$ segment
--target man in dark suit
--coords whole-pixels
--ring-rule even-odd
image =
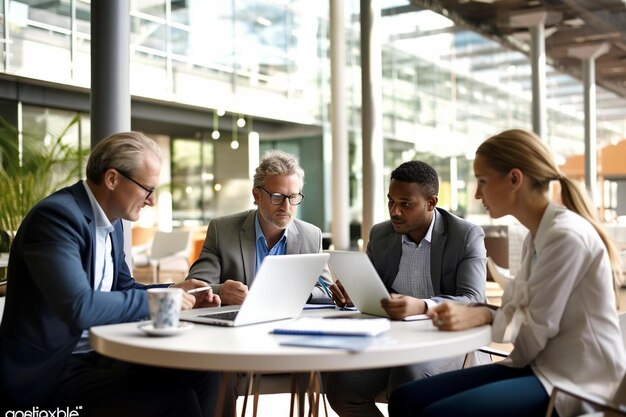
[[[125,261],[122,219],[136,221],[143,206],[155,204],[154,190],[158,186],[162,155],[156,143],[140,133],[127,132],[113,135],[98,143],[92,151],[87,166],[87,179],[57,192],[38,203],[23,220],[12,245],[9,259],[6,304],[0,331],[0,404],[7,410],[68,407],[83,416],[158,416],[213,416],[218,379],[217,374],[170,370],[133,365],[101,356],[89,349],[88,329],[93,326],[141,320],[149,316],[146,287],[134,281]],[[184,293],[183,308],[219,305],[219,297],[207,291],[198,293],[198,298]],[[185,290],[206,285],[203,281],[188,281],[174,286]]]
[[[293,155],[275,149],[266,154],[255,171],[252,193],[257,209],[213,219],[209,222],[207,233],[199,258],[191,267],[187,279],[207,280],[225,305],[236,305],[242,303],[258,269],[265,256],[272,255],[318,253],[322,251],[322,231],[316,226],[295,218],[297,207],[305,198],[301,192],[304,184],[304,172]],[[316,286],[312,292],[312,297],[322,297],[326,296],[322,288]],[[328,286],[333,284],[326,268],[322,274]]]
[[[485,298],[486,254],[484,243],[484,232],[481,228],[436,207],[439,184],[437,174],[434,169],[424,162],[412,161],[402,164],[392,172],[388,195],[389,220],[374,226],[370,233],[367,252],[379,275],[392,295],[391,299],[382,301],[382,306],[392,319],[402,319],[407,316],[424,314],[428,308],[446,299],[464,303],[483,302]],[[449,359],[416,364],[396,368],[330,373],[327,382],[327,393],[331,406],[341,417],[356,416],[382,416],[373,399],[381,392],[389,392],[402,383],[462,367],[463,357]],[[344,304],[350,301],[339,281],[330,288],[338,304]]]

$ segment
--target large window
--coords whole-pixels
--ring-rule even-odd
[[[181,138],[174,138],[171,142],[171,182],[170,186],[172,195],[173,221],[175,226],[191,221],[200,224],[206,224],[213,215],[213,198],[214,194],[213,185],[213,144],[206,138],[191,139]]]

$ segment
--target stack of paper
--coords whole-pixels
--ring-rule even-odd
[[[285,324],[273,330],[274,334],[291,334],[314,335],[331,335],[354,336],[375,336],[387,331],[390,327],[390,321],[386,318],[357,319],[345,318],[330,318],[302,317]]]

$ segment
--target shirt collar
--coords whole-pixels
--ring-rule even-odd
[[[258,209],[255,215],[255,232],[256,240],[260,239],[262,236],[267,246],[267,242],[263,233],[259,220],[259,216]],[[283,231],[281,238],[279,241],[284,239],[286,242],[287,238],[287,233],[290,224],[288,224]]]
[[[86,191],[93,211],[96,228],[103,228],[107,230],[107,232],[111,232],[115,229],[108,219],[91,190],[86,181],[83,181],[83,184]]]
[[[435,219],[437,214],[437,210],[433,208],[433,215],[428,229],[423,239],[423,241],[428,241],[426,242],[431,243],[432,237],[432,233],[434,226]],[[412,243],[416,245],[420,245],[418,244],[422,242],[413,242],[406,234],[402,234],[402,243]]]

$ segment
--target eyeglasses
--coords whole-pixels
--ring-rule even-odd
[[[271,204],[276,205],[281,205],[285,199],[288,199],[290,205],[295,206],[299,205],[304,199],[304,194],[300,193],[290,195],[286,195],[279,193],[271,193],[262,187],[256,187],[269,195]]]
[[[146,200],[150,198],[150,196],[154,193],[155,189],[156,188],[148,188],[143,185],[132,178],[131,176],[116,168],[113,168],[118,172],[122,175],[122,176],[131,181],[140,187],[147,192],[147,194],[145,198]]]

